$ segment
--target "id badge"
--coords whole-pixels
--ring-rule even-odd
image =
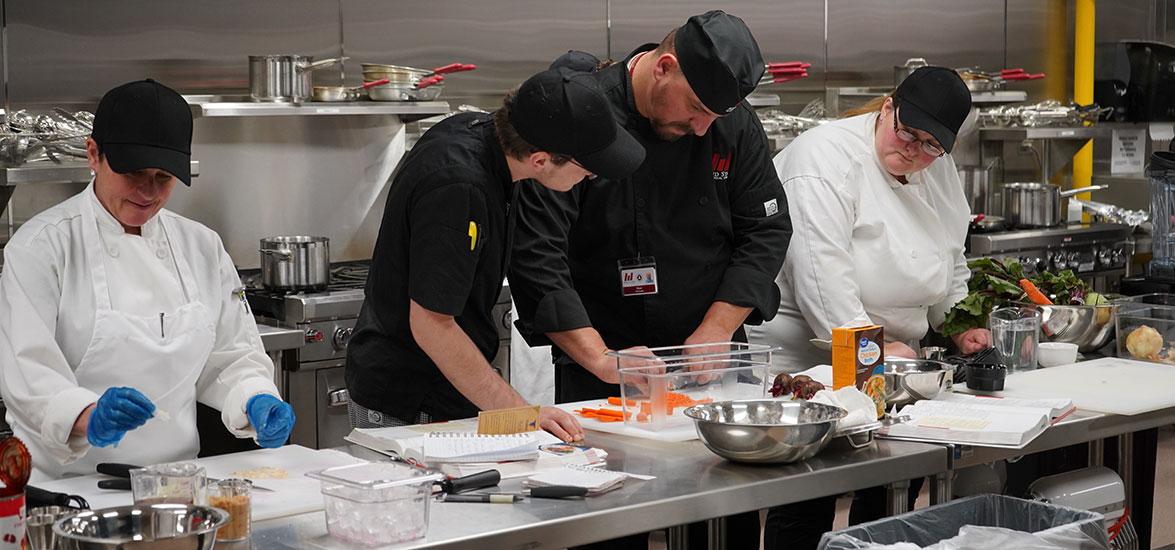
[[[651,256],[640,257],[618,260],[618,268],[620,273],[622,296],[628,296],[652,295],[657,293],[657,276],[655,259]]]

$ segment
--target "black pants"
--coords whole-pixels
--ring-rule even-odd
[[[557,403],[575,402],[620,395],[619,386],[603,382],[585,369],[563,358],[558,358],[555,367],[555,390]],[[758,510],[724,517],[726,522],[724,533],[726,546],[730,550],[755,549],[759,547],[759,535],[760,531]],[[605,550],[646,550],[648,545],[648,533],[644,533],[582,546],[576,549]],[[688,525],[688,542],[690,548],[706,548],[709,534],[706,522],[696,522]]]
[[[770,508],[764,527],[764,549],[769,550],[815,550],[823,534],[832,529],[835,517],[837,495]],[[849,521],[851,525],[877,520],[887,516],[887,491],[885,485],[855,491]],[[923,478],[911,480],[907,497],[911,510],[923,485]]]

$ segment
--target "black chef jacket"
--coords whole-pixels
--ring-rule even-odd
[[[627,63],[618,63],[594,73],[611,104],[617,120],[646,147],[645,161],[628,180],[609,180],[601,177],[581,184],[568,193],[553,192],[539,186],[524,186],[519,193],[509,279],[518,315],[517,326],[532,346],[549,343],[543,334],[593,326],[612,350],[639,345],[659,346],[680,345],[697,328],[714,300],[754,309],[746,322],[755,325],[776,315],[780,293],[774,281],[781,268],[791,233],[786,199],[771,158],[766,136],[755,113],[745,104],[714,122],[704,137],[689,135],[670,143],[657,137],[647,120],[636,111]],[[614,385],[606,384],[581,367],[571,365],[556,348],[557,401],[564,402],[619,394]],[[659,281],[657,294],[622,297],[618,260],[653,255]],[[628,56],[653,49],[656,45],[646,45]]]
[[[501,291],[506,259],[507,206],[512,186],[511,176],[489,114],[457,114],[439,123],[426,132],[403,161],[391,185],[366,284],[366,298],[347,350],[346,382],[350,396],[358,404],[411,422],[421,410],[437,421],[474,416],[479,409],[459,393],[413,339],[409,322],[409,299],[432,311],[452,316],[489,362],[500,347],[498,335],[490,313]]]

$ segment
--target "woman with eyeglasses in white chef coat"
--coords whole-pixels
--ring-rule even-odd
[[[748,327],[749,341],[782,347],[772,358],[777,367],[793,372],[832,361],[827,343],[834,327],[871,324],[884,326],[886,356],[915,358],[915,347],[929,329],[941,326],[949,309],[967,295],[968,270],[963,252],[971,214],[950,151],[971,106],[970,92],[953,69],[926,66],[915,71],[891,95],[864,106],[858,114],[804,132],[773,160],[788,199],[794,232],[777,282],[781,292],[779,315],[760,327]],[[766,547],[815,548],[822,533],[832,528],[835,496],[771,509],[765,527]],[[851,514],[853,524],[883,516],[885,507],[884,491],[859,490]],[[990,346],[990,332],[976,328],[952,337],[961,353],[969,354]]]

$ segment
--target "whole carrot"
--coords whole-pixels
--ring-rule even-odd
[[[1019,280],[1019,285],[1024,291],[1031,302],[1038,305],[1051,305],[1054,303],[1034,285],[1030,280],[1024,278]]]

